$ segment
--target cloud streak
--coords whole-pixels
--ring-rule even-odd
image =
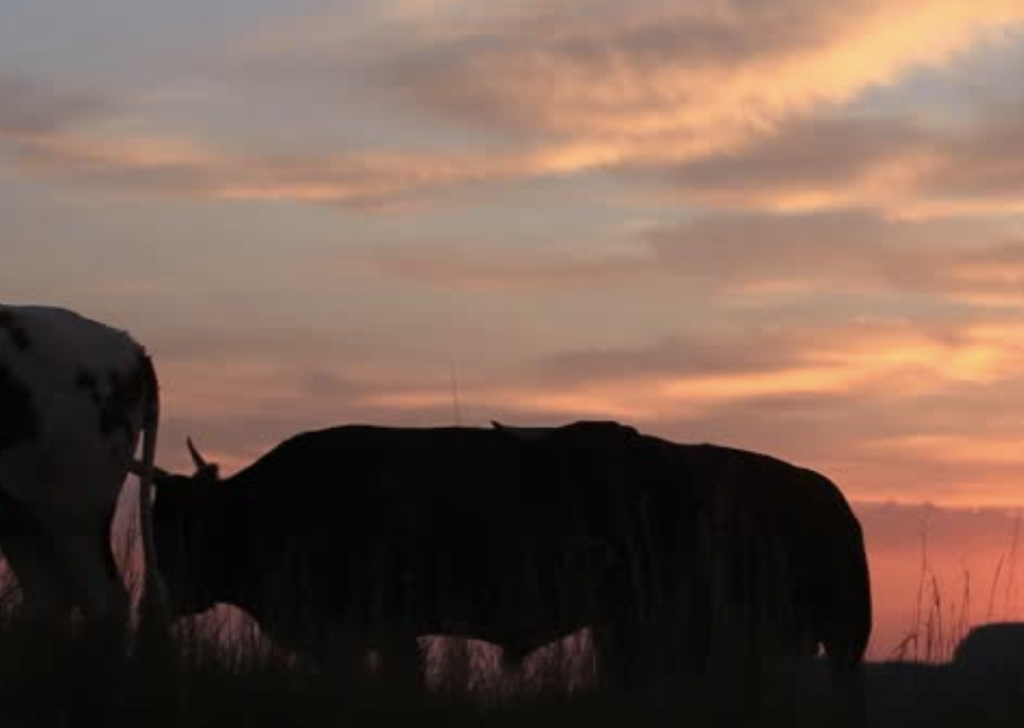
[[[22,139],[53,133],[57,131],[111,112],[113,107],[111,101],[98,95],[81,92],[64,92],[50,89],[21,77],[0,72],[0,139]]]
[[[1024,19],[1024,6],[1012,1],[990,3],[983,12],[970,4],[917,0],[896,6],[871,0],[849,0],[825,5],[807,0],[787,0],[765,4],[648,1],[628,6],[570,0],[556,3],[502,3],[496,13],[466,13],[443,30],[430,25],[421,43],[401,32],[402,20],[393,21],[382,45],[379,38],[365,39],[354,56],[368,58],[361,66],[343,51],[338,63],[353,63],[384,87],[447,119],[492,129],[520,131],[532,136],[617,141],[628,154],[631,143],[670,134],[708,148],[730,147],[791,116],[800,116],[824,104],[846,102],[871,85],[891,83],[913,67],[943,65],[991,32]],[[914,27],[916,43],[906,43],[904,28]],[[414,14],[405,23],[419,29]]]
[[[385,205],[411,193],[435,190],[485,177],[514,176],[516,162],[480,171],[469,161],[440,157],[369,153],[357,151],[307,157],[221,151],[216,145],[177,137],[109,137],[102,133],[80,134],[40,135],[13,141],[15,163],[22,172],[54,174],[88,187],[110,188],[128,193],[165,195],[226,200],[286,200],[369,208]]]
[[[440,290],[461,288],[490,292],[577,291],[598,285],[638,290],[652,282],[680,281],[678,298],[727,295],[737,302],[805,297],[824,292],[842,293],[897,302],[929,301],[938,308],[1006,307],[1014,311],[1024,305],[1024,241],[1019,230],[996,221],[888,219],[877,212],[851,209],[805,213],[711,212],[676,225],[651,225],[625,235],[617,249],[571,252],[482,252],[435,243],[428,254],[409,248],[383,251],[366,261],[367,270],[385,278],[428,284]]]
[[[577,0],[543,3],[510,0],[475,9],[463,2],[446,1],[433,16],[416,2],[345,4],[343,21],[331,14],[265,23],[259,32],[234,41],[219,73],[232,80],[245,73],[264,79],[264,93],[297,81],[310,86],[310,99],[333,99],[332,83],[347,89],[341,111],[351,114],[365,99],[375,114],[397,113],[423,132],[408,139],[380,139],[377,149],[334,147],[301,153],[235,149],[227,141],[181,130],[154,137],[79,125],[75,102],[40,98],[17,82],[1,82],[0,125],[34,133],[8,140],[22,171],[43,171],[121,190],[239,200],[289,200],[375,209],[444,189],[598,170],[678,167],[675,186],[693,201],[793,209],[876,205],[888,209],[892,199],[924,208],[958,203],[966,209],[985,204],[1020,209],[1018,170],[997,164],[989,135],[956,142],[901,121],[828,122],[829,114],[875,86],[895,83],[915,68],[936,67],[1024,22],[1024,5],[1018,0],[995,0],[982,11],[970,3],[918,0],[895,5],[868,0],[824,4],[807,0],[781,0],[768,4],[645,1],[636,6]],[[989,163],[958,175],[964,157],[975,155]],[[1019,145],[1019,125],[1004,124],[1003,137]],[[915,27],[915,43],[907,43],[902,28]],[[479,142],[459,143],[472,133]]]
[[[187,468],[184,435],[190,434],[229,469],[238,467],[278,440],[302,430],[348,422],[431,426],[457,423],[485,426],[491,418],[516,424],[558,424],[577,419],[620,419],[674,440],[718,442],[773,453],[833,474],[853,499],[927,499],[942,503],[1018,503],[1021,457],[1014,455],[1019,434],[1018,412],[1024,407],[1024,320],[1011,327],[967,322],[955,334],[931,335],[910,323],[864,323],[843,328],[783,327],[773,330],[696,331],[646,348],[570,352],[542,358],[503,377],[463,378],[456,393],[446,371],[415,371],[385,362],[348,357],[335,364],[222,356],[215,367],[200,359],[163,355],[160,372],[167,414],[162,458],[170,467]]]
[[[723,153],[685,161],[653,160],[626,165],[621,172],[627,179],[652,182],[674,192],[670,199],[704,207],[792,213],[845,208],[875,209],[892,218],[919,218],[1016,214],[1024,210],[1024,197],[1020,193],[1024,172],[1014,160],[1024,148],[1024,99],[1016,99],[966,126],[952,129],[894,117],[818,115],[788,124],[748,145],[741,154]]]

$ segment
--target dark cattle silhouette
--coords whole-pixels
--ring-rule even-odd
[[[20,584],[25,615],[49,620],[67,616],[77,606],[87,617],[126,626],[129,598],[110,549],[110,528],[121,489],[130,469],[140,436],[143,432],[142,493],[148,494],[158,420],[158,391],[153,365],[144,348],[124,332],[64,308],[30,305],[0,305],[0,545]],[[147,563],[152,564],[152,538],[148,507],[151,499],[147,496],[139,500]]]
[[[820,642],[840,672],[858,670],[872,624],[868,572],[859,524],[838,489],[823,476],[763,455],[718,446],[676,444],[613,422],[578,422],[555,428],[398,428],[350,425],[302,433],[288,439],[231,477],[222,479],[188,442],[198,471],[190,477],[157,471],[154,522],[158,561],[176,615],[195,614],[219,602],[236,605],[253,616],[271,640],[314,656],[346,639],[355,656],[370,648],[396,648],[394,659],[408,659],[417,635],[464,636],[493,642],[512,660],[589,625],[602,676],[626,684],[681,662],[700,670],[715,647],[710,637],[723,605],[756,611],[740,641],[753,646],[765,636],[804,658],[814,654]],[[669,644],[670,666],[651,646]],[[768,609],[781,601],[787,609]]]
[[[711,655],[723,652],[737,658],[810,658],[823,648],[837,674],[857,678],[846,686],[863,690],[861,667],[872,625],[870,577],[860,524],[837,486],[821,474],[762,454],[710,444],[681,444],[639,434],[621,446],[620,456],[602,462],[617,472],[608,484],[610,520],[596,530],[612,542],[619,561],[610,567],[606,581],[611,596],[601,616],[607,620],[593,637],[610,670],[640,675],[654,668],[703,672]],[[542,443],[561,428],[512,428],[493,421],[495,428],[533,443]],[[650,644],[671,662],[649,660]]]

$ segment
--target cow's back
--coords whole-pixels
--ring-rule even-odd
[[[47,504],[57,501],[72,507],[76,496],[90,503],[100,496],[89,489],[102,488],[107,499],[115,499],[122,482],[109,483],[120,472],[122,481],[141,426],[144,392],[148,384],[143,351],[126,333],[64,309],[39,306],[2,306],[0,313],[0,486],[20,501]],[[65,487],[70,481],[81,481],[75,490]]]
[[[237,523],[250,524],[238,541],[248,544],[243,557],[261,568],[249,581],[262,581],[275,571],[294,581],[309,577],[303,600],[333,618],[348,611],[356,620],[372,620],[375,608],[383,621],[414,616],[419,629],[537,647],[581,626],[578,614],[564,625],[549,613],[566,594],[565,576],[593,555],[594,508],[607,512],[610,474],[608,445],[584,436],[533,444],[484,428],[396,428],[350,425],[296,435],[235,476]]]

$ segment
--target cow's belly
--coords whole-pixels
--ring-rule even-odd
[[[505,652],[521,656],[569,635],[590,624],[590,598],[569,599],[565,594],[529,593],[498,587],[494,579],[487,579],[471,588],[467,585],[454,586],[428,594],[421,588],[413,588],[409,582],[338,589],[330,603],[320,601],[307,590],[297,587],[281,599],[271,599],[278,609],[247,609],[271,638],[283,647],[314,653],[326,647],[328,640],[337,639],[355,652],[378,648],[400,640],[430,636],[457,637],[485,641],[502,648]]]
[[[470,571],[457,579],[430,581],[428,588],[417,590],[404,600],[399,618],[413,618],[421,635],[460,637],[490,642],[509,652],[524,654],[565,637],[591,623],[595,592],[591,583],[573,585],[548,566],[548,570],[524,569],[517,572],[499,568]]]
[[[22,440],[6,448],[0,455],[0,484],[6,495],[24,504],[41,509],[55,503],[68,512],[89,511],[98,507],[111,507],[115,505],[127,474],[132,448],[126,446],[124,433],[120,431],[104,434],[95,422],[89,423],[83,413],[92,409],[68,407],[59,419],[54,416],[41,420],[39,437]]]
[[[339,539],[337,532],[293,526],[296,534],[301,533],[301,544],[268,546],[265,538],[257,540],[264,553],[253,566],[252,583],[264,582],[259,592],[239,596],[235,603],[253,616],[272,640],[300,651],[316,651],[329,636],[339,636],[355,649],[372,648],[390,641],[430,636],[460,637],[484,641],[521,655],[566,637],[592,623],[603,561],[584,568],[585,559],[569,560],[564,553],[574,547],[554,535],[531,532],[537,541],[495,537],[457,530],[455,540],[433,529],[422,533]],[[272,574],[284,575],[284,583],[274,582]],[[281,555],[279,564],[268,554]]]

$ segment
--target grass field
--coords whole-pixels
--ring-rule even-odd
[[[599,689],[588,678],[591,666],[585,635],[567,640],[532,658],[519,675],[500,675],[495,649],[456,639],[432,643],[428,687],[422,688],[384,674],[355,680],[347,673],[310,669],[264,640],[252,624],[223,613],[177,624],[168,650],[121,652],[86,631],[70,629],[59,637],[34,629],[17,618],[17,585],[10,576],[0,580],[0,718],[4,727],[101,725],[110,727],[331,726],[562,726],[822,726],[847,724],[848,712],[835,701],[825,664],[777,663],[757,672],[729,659],[720,659],[699,686],[670,680],[630,695]],[[1024,671],[995,673],[944,662],[967,626],[945,616],[957,610],[925,589],[911,659],[865,665],[866,726],[1024,726]],[[123,566],[133,563],[130,531],[118,551]],[[133,592],[137,594],[137,571],[126,569]]]
[[[254,635],[224,643],[205,630],[185,629],[178,634],[174,649],[158,656],[120,656],[84,635],[66,635],[62,641],[31,633],[8,612],[0,625],[0,713],[4,726],[244,726],[619,726],[816,726],[844,724],[843,716],[829,700],[827,673],[818,666],[779,672],[759,681],[744,680],[742,670],[724,667],[697,689],[667,683],[630,696],[584,687],[569,691],[555,670],[527,681],[479,680],[467,691],[467,680],[473,673],[472,650],[456,649],[433,660],[430,687],[421,690],[384,678],[355,682],[338,673],[306,671],[287,656],[273,651]],[[969,674],[952,665],[905,662],[869,663],[866,668],[867,726],[1024,726],[1024,675]]]

